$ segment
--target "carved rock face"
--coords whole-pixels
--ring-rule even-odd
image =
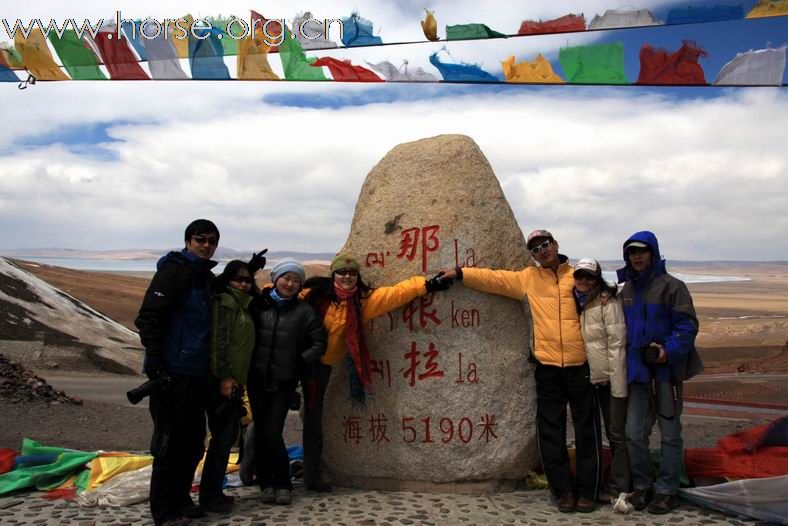
[[[371,487],[407,487],[407,483],[448,484],[520,479],[538,462],[535,434],[535,397],[532,367],[527,361],[531,338],[530,319],[521,302],[471,291],[457,284],[449,291],[428,295],[367,324],[366,332],[373,363],[373,392],[365,407],[356,407],[349,401],[348,372],[344,363],[334,368],[325,405],[323,425],[325,437],[324,462],[331,479],[341,484]],[[361,260],[363,279],[375,287],[388,286],[414,275],[434,276],[440,267],[473,266],[518,270],[532,263],[522,234],[489,163],[475,143],[467,136],[445,135],[396,146],[371,171],[362,187],[345,250]]]

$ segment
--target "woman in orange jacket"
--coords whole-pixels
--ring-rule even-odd
[[[305,283],[305,300],[316,308],[323,318],[324,327],[328,335],[327,349],[311,379],[303,382],[304,406],[303,443],[304,449],[304,485],[307,490],[322,492],[331,491],[331,486],[320,477],[320,465],[323,445],[322,412],[324,399],[332,368],[345,361],[348,365],[350,381],[350,397],[363,403],[371,380],[370,354],[366,342],[364,326],[365,322],[400,307],[425,294],[448,289],[452,281],[440,279],[440,275],[428,280],[420,276],[415,276],[389,287],[372,288],[362,280],[359,261],[347,253],[341,253],[334,258],[330,266],[331,278],[312,278]]]

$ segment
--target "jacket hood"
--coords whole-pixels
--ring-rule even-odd
[[[655,235],[649,231],[641,231],[635,233],[626,240],[622,247],[623,258],[626,266],[617,270],[618,283],[622,283],[631,279],[636,276],[628,260],[627,261],[625,247],[631,242],[635,241],[643,243],[650,247],[652,254],[652,263],[651,267],[654,271],[654,275],[664,274],[666,272],[664,259],[662,259],[659,249],[658,241]]]
[[[206,260],[189,253],[185,248],[180,251],[172,251],[159,259],[157,263],[157,271],[161,269],[166,263],[173,262],[177,264],[185,266],[190,265],[197,271],[208,271],[217,265],[218,263],[212,260]]]

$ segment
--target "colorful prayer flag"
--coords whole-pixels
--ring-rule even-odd
[[[489,39],[490,38],[506,38],[506,35],[493,30],[483,24],[463,24],[446,26],[446,36],[447,40]]]
[[[196,80],[228,80],[232,78],[224,61],[221,40],[222,31],[216,27],[204,28],[195,26],[194,33],[198,35],[190,34],[189,43],[189,55],[192,78]]]
[[[342,42],[347,47],[373,45],[377,45],[382,44],[382,39],[373,35],[373,25],[371,21],[360,17],[355,11],[349,18],[342,19],[343,25],[343,31]]]
[[[615,43],[581,46],[562,48],[559,53],[559,60],[568,83],[583,84],[629,84],[624,71],[624,47],[619,41]]]
[[[427,39],[431,41],[438,41],[439,39],[437,32],[437,21],[434,15],[434,11],[430,11],[425,8],[426,15],[425,20],[421,21],[421,26],[424,34]]]
[[[764,49],[742,53],[738,53],[734,59],[724,65],[713,84],[718,85],[735,85],[739,86],[754,85],[769,85],[778,86],[782,85],[786,62],[786,46],[775,49]]]
[[[640,10],[607,10],[602,16],[596,15],[589,24],[588,29],[593,30],[634,27],[661,25],[662,23],[656,20],[652,14],[648,9],[642,9]]]
[[[479,66],[470,64],[458,63],[459,64],[444,63],[440,62],[436,52],[431,55],[429,59],[432,65],[438,69],[445,81],[452,82],[500,82],[497,78],[483,70]]]
[[[14,38],[15,45],[20,55],[25,67],[33,77],[39,80],[71,80],[61,70],[55,62],[42,32],[38,27],[29,32],[27,39],[18,31]]]
[[[678,51],[671,53],[664,49],[655,49],[647,44],[641,48],[639,57],[641,68],[636,84],[687,85],[707,85],[703,69],[697,60],[707,54],[694,41],[684,41],[682,46]]]
[[[583,14],[576,15],[574,14],[569,14],[552,20],[544,21],[540,21],[526,20],[522,22],[517,35],[552,34],[557,33],[585,31],[586,27],[586,22]]]
[[[758,0],[758,2],[746,16],[748,19],[769,17],[784,16],[788,15],[788,0]]]
[[[316,67],[321,67],[325,66],[329,68],[330,73],[335,81],[346,82],[383,82],[383,80],[372,72],[362,67],[352,65],[350,61],[344,61],[330,57],[324,57],[312,62],[311,66]]]
[[[149,80],[148,76],[140,66],[136,57],[132,52],[127,39],[121,35],[121,38],[117,38],[117,30],[112,26],[109,30],[103,30],[98,33],[95,41],[105,65],[109,73],[112,80]]]
[[[49,38],[64,67],[73,80],[106,80],[106,76],[101,70],[99,66],[99,59],[90,47],[86,45],[85,39],[79,37],[74,30],[65,30],[61,39],[51,32]]]
[[[549,61],[544,58],[542,54],[538,54],[537,58],[531,62],[526,61],[516,64],[514,56],[508,57],[502,64],[506,82],[519,83],[541,83],[548,84],[565,83],[553,70]]]
[[[285,36],[280,47],[279,52],[286,80],[300,80],[317,81],[328,80],[323,72],[321,68],[310,66],[315,59],[308,59],[297,40],[290,37],[289,31],[285,29]]]
[[[715,6],[691,6],[675,8],[671,9],[668,14],[666,23],[669,25],[674,24],[682,24],[739,20],[744,18],[744,12],[741,5],[730,6],[726,5],[717,5]]]

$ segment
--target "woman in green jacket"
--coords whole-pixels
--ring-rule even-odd
[[[222,488],[231,448],[238,436],[240,424],[243,391],[246,384],[255,338],[254,327],[248,308],[252,299],[249,293],[252,286],[252,273],[248,264],[239,260],[229,262],[217,280],[218,295],[213,299],[212,318],[210,374],[211,380],[208,396],[208,422],[211,438],[205,459],[200,486],[200,503],[207,511],[224,512],[232,510],[233,498],[223,493]]]

